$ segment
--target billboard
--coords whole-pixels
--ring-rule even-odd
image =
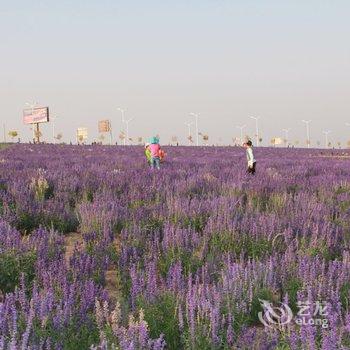
[[[31,108],[23,110],[23,118],[24,124],[33,124],[49,122],[49,108],[47,107],[37,107],[32,109]]]
[[[82,142],[86,140],[88,137],[88,129],[85,127],[81,127],[77,129],[77,138],[78,142]]]
[[[100,133],[107,132],[111,132],[111,125],[110,120],[102,120],[98,122],[98,130]]]
[[[283,139],[279,137],[274,137],[276,138],[271,139],[271,144],[274,145],[279,145],[283,144],[284,140]]]

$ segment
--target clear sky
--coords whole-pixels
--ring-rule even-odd
[[[80,126],[89,127],[90,141],[97,135],[97,120],[107,118],[111,119],[115,130],[119,132],[121,125],[118,106],[128,108],[126,116],[135,118],[130,124],[130,136],[148,136],[159,133],[164,144],[174,134],[184,141],[188,130],[184,123],[192,119],[188,112],[200,112],[199,131],[209,134],[212,142],[228,142],[240,133],[236,125],[247,124],[246,134],[254,135],[254,122],[249,116],[260,116],[261,134],[266,144],[274,136],[283,136],[282,128],[291,128],[290,139],[305,142],[305,127],[301,119],[312,119],[310,126],[312,140],[325,142],[322,130],[331,129],[330,141],[350,141],[350,127],[344,126],[350,119],[350,1],[346,0],[141,0],[59,0],[0,0],[0,121],[9,129],[19,129],[23,141],[31,137],[30,127],[22,125],[22,111],[25,102],[33,100],[50,107],[52,115],[57,115],[56,130],[63,133],[65,141],[74,140],[75,129]],[[43,129],[45,139],[51,139],[51,129],[47,125]]]

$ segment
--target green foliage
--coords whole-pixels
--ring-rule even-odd
[[[229,231],[224,232],[219,232],[212,235],[209,241],[208,246],[209,251],[214,255],[225,253],[233,253],[237,256],[240,256],[242,253],[248,257],[255,259],[257,259],[272,253],[272,242],[265,238],[256,239],[248,234],[236,234]]]
[[[211,341],[210,337],[210,333],[208,330],[208,328],[203,325],[197,325],[196,330],[195,336],[191,338],[189,331],[190,330],[186,330],[182,335],[183,341],[184,346],[183,347],[184,350],[209,350],[220,349],[215,347],[214,347]]]
[[[168,250],[160,257],[158,265],[160,271],[163,276],[167,276],[166,275],[171,265],[178,261],[181,262],[184,274],[187,275],[195,272],[203,265],[204,261],[198,256],[189,251],[184,251],[186,250],[176,247]]]
[[[15,225],[18,230],[22,232],[30,232],[39,226],[39,221],[37,216],[33,214],[28,212],[20,211],[21,212],[17,213],[17,218],[16,223]]]
[[[257,290],[256,290],[253,296],[250,313],[250,317],[249,322],[251,324],[260,324],[259,317],[258,319],[258,314],[259,312],[263,312],[263,308],[259,299],[264,300],[266,300],[272,302],[274,301],[274,296],[271,290],[270,290],[266,288],[262,288]]]
[[[206,214],[202,214],[200,215],[195,215],[187,217],[186,216],[183,220],[182,227],[185,228],[190,228],[198,232],[202,233],[205,227],[209,216]]]
[[[164,334],[165,340],[167,345],[167,349],[172,350],[176,350],[181,348],[181,336],[178,324],[177,309],[177,301],[175,296],[169,292],[164,292],[158,296],[155,300],[151,302],[141,299],[138,302],[138,308],[142,308],[144,311],[144,317],[149,327],[150,334],[152,338],[158,338],[160,334]]]
[[[94,193],[92,189],[85,189],[82,196],[82,201],[85,202],[92,203],[94,199]]]
[[[294,197],[295,194],[300,190],[300,186],[297,184],[293,184],[288,186],[287,185],[286,192]]]
[[[155,231],[160,230],[163,228],[163,223],[164,225],[163,219],[159,217],[155,217],[151,216],[153,217],[149,217],[141,223],[141,228],[142,230],[147,232],[151,232]]]
[[[337,195],[345,193],[349,193],[350,191],[350,185],[346,184],[344,185],[339,185],[336,189],[335,187],[335,192],[333,192]]]
[[[90,322],[82,323],[77,319],[72,319],[68,325],[66,325],[59,333],[55,330],[51,319],[43,326],[39,319],[35,319],[33,322],[33,337],[37,339],[37,340],[50,338],[54,344],[59,344],[64,350],[72,350],[89,349],[91,345],[99,343],[99,331],[95,322],[93,314],[88,315],[89,321]]]
[[[0,151],[4,150],[10,147],[12,145],[4,143],[0,143]]]
[[[30,251],[25,253],[14,251],[8,251],[0,254],[0,290],[5,293],[13,292],[16,286],[18,286],[20,282],[21,274],[23,274],[25,283],[26,286],[30,286],[35,277],[35,265],[37,257],[35,252]]]
[[[285,193],[279,193],[271,192],[273,193],[262,192],[256,193],[258,192],[251,192],[247,193],[246,204],[254,209],[259,212],[269,212],[274,213],[282,211],[285,205],[287,197]]]
[[[299,241],[299,249],[301,254],[303,255],[307,255],[311,257],[315,257],[318,256],[326,260],[326,261],[339,260],[342,258],[342,251],[335,247],[328,247],[326,242],[320,240],[316,242],[311,243],[309,238],[305,237],[302,237]]]
[[[29,233],[38,228],[42,226],[49,229],[52,228],[57,231],[64,233],[72,232],[76,231],[78,226],[78,222],[75,217],[67,218],[60,217],[52,214],[40,212],[36,213],[32,213],[23,211],[18,211],[15,226],[19,231]]]
[[[297,292],[301,290],[303,286],[303,284],[301,280],[297,278],[293,277],[295,278],[291,278],[286,281],[283,287],[283,294],[288,293],[289,305],[293,312],[297,312],[298,311],[297,302]]]
[[[342,306],[344,310],[349,310],[350,308],[350,282],[346,282],[341,286],[340,291],[340,299]]]

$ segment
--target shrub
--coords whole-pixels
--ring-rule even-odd
[[[27,286],[31,285],[32,281],[34,280],[35,274],[36,253],[31,251],[24,253],[19,252],[15,251],[9,251],[0,254],[0,290],[4,293],[14,292],[15,287],[19,285],[21,275],[23,274],[24,278],[25,285]]]
[[[144,299],[140,299],[138,302],[138,307],[144,309],[144,317],[149,327],[150,335],[153,338],[157,338],[159,334],[163,334],[167,345],[167,349],[172,350],[176,350],[181,348],[181,339],[176,308],[177,302],[176,297],[169,292],[162,292],[153,302],[148,302]]]

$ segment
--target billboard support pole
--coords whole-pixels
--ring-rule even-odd
[[[40,142],[40,132],[39,123],[37,123],[35,124],[36,132],[36,140],[39,145]]]

